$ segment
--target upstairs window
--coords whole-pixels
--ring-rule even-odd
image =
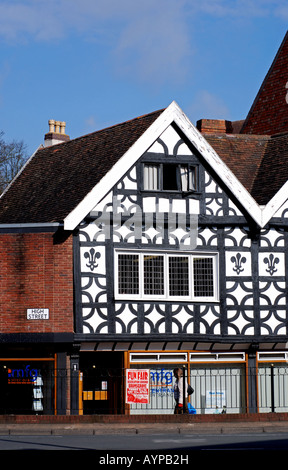
[[[160,167],[159,165],[145,164],[144,167],[144,190],[159,190],[160,188]]]
[[[121,250],[117,250],[115,254],[115,297],[119,299],[123,298],[128,299],[158,299],[206,301],[217,301],[218,297],[218,257],[216,253],[208,254],[157,252],[135,252]]]
[[[198,190],[197,166],[186,164],[181,165],[177,164],[164,163],[162,164],[144,164],[144,180],[143,184],[144,190],[157,191],[165,190],[170,191],[192,192]]]

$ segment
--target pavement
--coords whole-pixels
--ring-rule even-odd
[[[147,423],[136,422],[130,423],[122,423],[118,422],[112,423],[102,423],[98,422],[92,423],[6,423],[0,423],[0,435],[81,435],[126,434],[161,434],[165,433],[170,434],[208,434],[212,435],[217,434],[235,434],[268,433],[284,433],[288,432],[288,421],[279,421],[254,421],[228,422],[191,422]]]

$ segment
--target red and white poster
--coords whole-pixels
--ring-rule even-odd
[[[126,404],[132,404],[136,403],[149,404],[149,391],[150,371],[146,369],[137,370],[135,369],[126,369]]]

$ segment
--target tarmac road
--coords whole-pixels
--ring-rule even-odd
[[[136,451],[163,453],[176,457],[179,453],[188,455],[192,451],[247,450],[252,451],[274,450],[288,451],[288,432],[242,432],[230,434],[226,433],[211,434],[183,433],[166,432],[162,433],[136,433],[88,434],[83,433],[79,434],[42,434],[0,435],[0,450],[11,451],[27,450],[40,451],[62,450],[71,451],[97,451],[99,459],[101,455],[107,459],[112,455],[131,455]]]
[[[191,421],[160,423],[156,421],[147,423],[139,422],[126,422],[116,421],[111,423],[95,422],[91,423],[85,422],[75,423],[67,421],[50,423],[42,421],[33,424],[28,422],[17,423],[12,420],[0,423],[0,455],[11,452],[11,463],[22,465],[27,462],[44,464],[49,461],[53,464],[58,461],[56,456],[63,455],[63,451],[67,451],[65,455],[66,468],[71,464],[73,468],[83,467],[89,460],[85,461],[86,454],[91,455],[93,464],[97,464],[97,468],[115,466],[122,468],[141,468],[145,465],[173,464],[178,465],[193,465],[196,454],[201,457],[201,462],[214,465],[219,463],[223,466],[227,460],[227,452],[234,455],[234,461],[238,463],[242,460],[243,464],[247,465],[247,455],[254,451],[265,451],[265,464],[271,459],[271,463],[275,465],[275,450],[282,455],[288,451],[288,420],[250,421],[244,419],[240,421],[197,422]]]

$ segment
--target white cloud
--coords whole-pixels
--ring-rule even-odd
[[[115,53],[117,57],[117,63],[122,72],[135,75],[143,80],[158,82],[160,77],[161,82],[165,81],[165,76],[168,81],[181,82],[186,76],[188,61],[191,56],[192,52],[189,39],[189,33],[184,13],[182,2],[159,0],[156,5],[154,2],[148,2],[148,6],[143,11],[143,15],[140,14],[134,17],[121,32]]]
[[[21,2],[2,2],[0,5],[0,38],[9,42],[17,43],[21,42],[25,42],[25,43],[31,39],[36,40],[48,40],[63,37],[64,31],[63,25],[61,25],[61,19],[57,14],[57,9],[52,0],[53,6],[51,10],[46,8],[43,1],[41,0],[37,3],[33,0]]]
[[[264,16],[268,16],[272,14],[276,14],[278,9],[284,7],[287,0],[232,0],[203,0],[197,4],[197,11],[217,17],[244,18],[242,17],[255,18],[260,18]]]
[[[132,32],[137,34],[133,36],[135,43],[141,42],[138,38],[151,35],[159,39],[163,35],[167,42],[169,37],[177,41],[177,36],[183,48],[183,40],[186,48],[187,28],[188,20],[200,13],[217,17],[260,17],[272,14],[287,16],[287,0],[281,0],[211,0],[203,0],[199,2],[195,0],[132,0],[47,0],[1,0],[0,7],[0,38],[7,40],[46,40],[57,39],[68,35],[72,32],[77,32],[89,37],[105,34],[109,28],[109,35],[113,35],[113,26],[116,32],[115,38],[119,32],[122,45]],[[153,42],[154,46],[158,46]]]
[[[284,5],[282,5],[277,8],[276,8],[275,12],[275,16],[284,20],[285,21],[287,21],[288,17],[288,7],[287,3]]]
[[[0,4],[0,40],[18,43],[27,43],[37,41],[53,41],[75,36],[81,39],[97,41],[97,45],[108,48],[120,74],[151,80],[157,83],[158,78],[171,80],[184,75],[185,63],[191,52],[190,47],[189,34],[185,12],[186,0],[180,0],[137,0],[57,0],[51,0],[47,2],[42,0],[28,0],[11,2],[6,0]]]
[[[132,81],[136,79],[159,85],[166,83],[181,84],[186,77],[192,62],[194,44],[198,43],[193,23],[203,15],[225,18],[261,17],[271,14],[286,19],[288,14],[285,0],[226,0],[153,0],[47,0],[0,0],[0,41],[11,42],[15,44],[57,41],[68,38],[95,42],[95,62],[97,59],[98,47],[105,48],[107,53],[106,57],[114,63],[114,70],[118,76],[130,77]]]
[[[191,119],[194,123],[198,120],[203,119],[225,119],[229,120],[230,113],[228,108],[222,99],[211,93],[205,90],[202,90],[197,93],[193,103],[189,106],[186,112]]]

